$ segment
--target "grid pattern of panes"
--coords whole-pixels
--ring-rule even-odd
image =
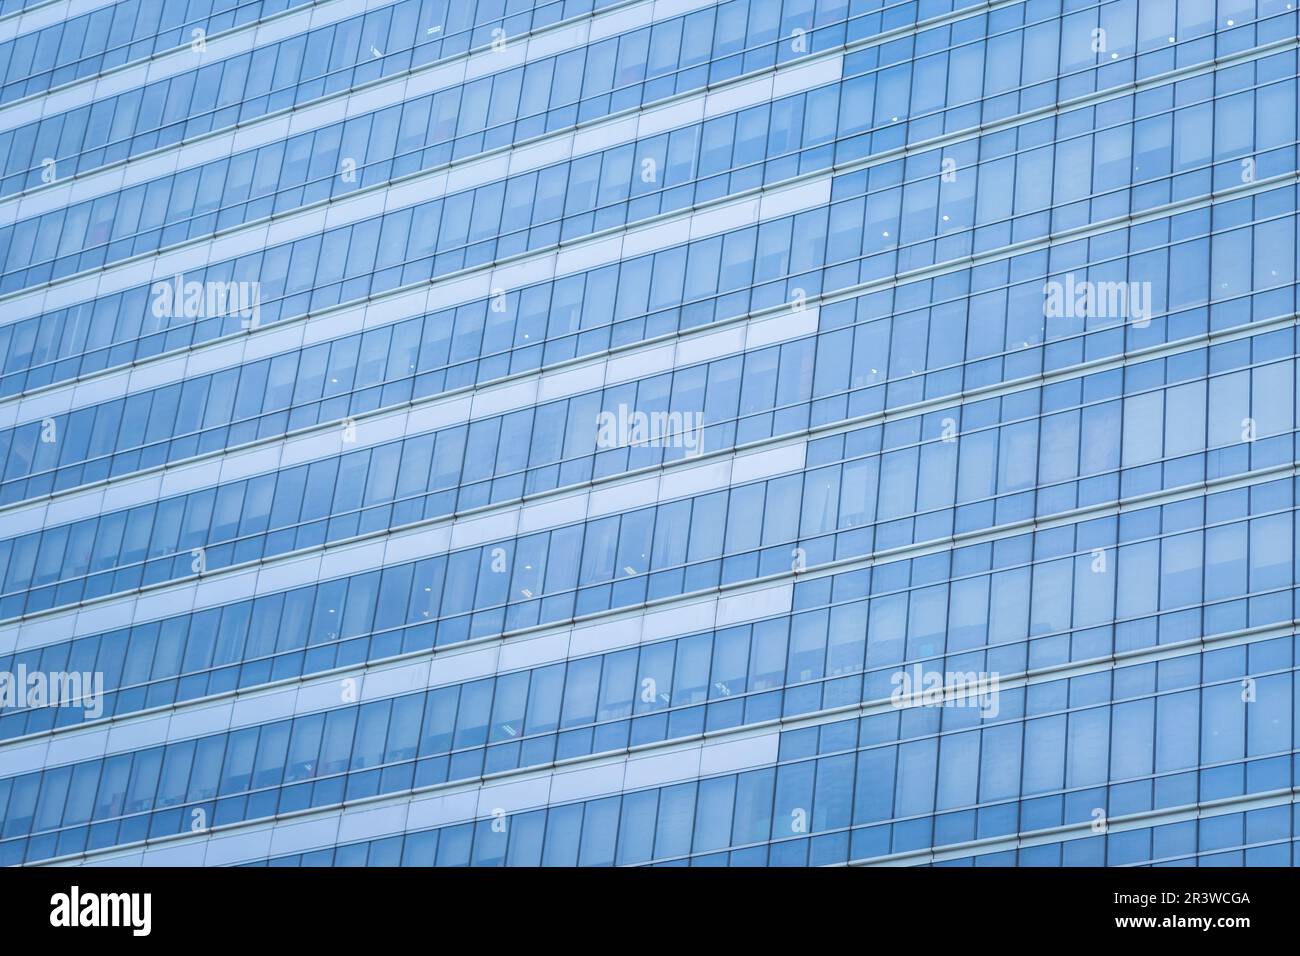
[[[0,700],[0,865],[86,859],[287,865],[1289,865],[1300,745],[1297,269],[1300,246],[1300,14],[1282,0],[874,0],[544,0],[118,1],[55,23],[5,2],[0,70],[0,674],[97,674],[104,689],[96,709]],[[353,819],[369,807],[375,833],[274,853],[263,836],[287,821]],[[622,409],[692,422],[639,447],[600,438],[599,416]],[[981,703],[895,694],[902,675],[979,676]],[[255,315],[182,307],[186,288],[257,286]],[[626,775],[560,798],[547,789],[562,770],[616,760]],[[689,755],[730,740],[742,764],[701,774]],[[392,824],[443,794],[459,816]]]

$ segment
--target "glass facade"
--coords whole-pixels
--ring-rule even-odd
[[[1300,226],[1300,15],[1287,0],[94,0],[75,6],[2,0],[0,36],[0,863],[225,866],[975,866],[1290,865],[1300,852],[1300,474],[1297,305]]]

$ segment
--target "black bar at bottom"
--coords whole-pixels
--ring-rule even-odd
[[[663,943],[696,937],[698,943],[765,939],[767,934],[848,931],[868,947],[884,941],[992,940],[1032,933],[1045,940],[1185,940],[1193,935],[1228,946],[1255,931],[1286,932],[1296,917],[1294,872],[1286,869],[971,869],[673,870],[168,869],[35,868],[0,871],[0,915],[7,934],[114,944],[264,942],[341,944],[374,942],[414,931],[429,932],[435,948],[515,940],[545,946],[543,933],[561,946],[567,938],[622,949],[637,924]]]

